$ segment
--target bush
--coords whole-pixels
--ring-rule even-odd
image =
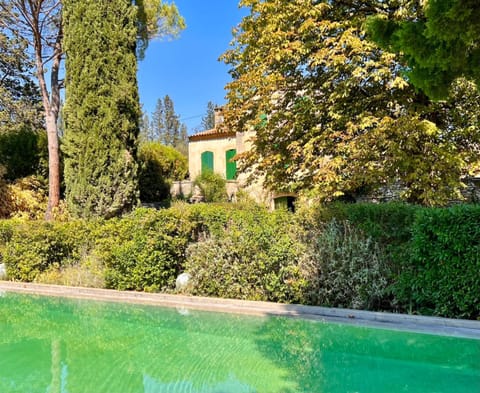
[[[9,278],[22,281],[30,282],[35,280],[38,275],[50,269],[64,266],[78,259],[78,239],[71,234],[78,235],[80,229],[77,225],[67,224],[54,224],[42,222],[24,222],[18,224],[13,231],[13,233],[3,249],[3,259],[6,265]]]
[[[388,264],[382,251],[377,243],[347,221],[339,222],[334,219],[325,225],[312,240],[311,259],[310,265],[315,269],[312,279],[314,283],[313,303],[318,305],[334,307],[362,309],[379,309],[388,302],[388,285],[392,275]]]
[[[141,145],[139,151],[139,178],[140,198],[143,203],[160,202],[170,198],[170,189],[172,180],[182,180],[186,178],[188,171],[188,165],[187,158],[171,146],[165,146],[157,142],[148,142]]]
[[[190,223],[170,210],[139,209],[128,217],[110,222],[101,229],[99,244],[99,252],[106,266],[105,277],[106,287],[123,290],[127,289],[149,291],[155,291],[173,289],[176,277],[182,268],[185,260],[185,251],[192,232]]]
[[[437,208],[425,209],[417,213],[413,231],[411,264],[402,272],[395,288],[396,295],[405,308],[412,310],[417,310],[421,313],[433,314],[447,317],[480,319],[480,205],[461,205],[450,208]]]
[[[211,171],[205,171],[194,180],[194,185],[198,187],[203,197],[205,202],[209,203],[214,202],[223,202],[228,200],[228,197],[226,187],[227,182],[222,176]]]
[[[36,219],[44,216],[47,204],[47,194],[46,185],[42,178],[38,178],[34,176],[31,176],[26,178],[18,179],[12,184],[8,184],[0,178],[0,219],[14,217],[19,218]]]
[[[236,211],[231,215],[225,228],[221,231],[209,234],[205,240],[191,245],[188,249],[187,260],[185,267],[192,277],[191,293],[197,295],[256,300],[266,300],[290,303],[303,301],[308,286],[307,273],[301,263],[301,257],[304,251],[303,245],[294,238],[295,229],[290,215],[285,212],[270,213],[256,208],[251,210]]]
[[[21,178],[41,173],[44,171],[43,163],[43,159],[47,154],[47,146],[45,142],[47,138],[45,132],[36,132],[26,128],[21,129],[4,133],[0,133],[0,164],[6,168],[5,179],[11,181]]]

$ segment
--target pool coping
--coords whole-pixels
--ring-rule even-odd
[[[395,330],[404,330],[422,333],[480,339],[480,321],[421,316],[415,315],[333,308],[292,304],[201,297],[172,294],[150,293],[89,288],[5,281],[0,281],[0,292],[11,292],[27,294],[80,299],[138,304],[169,307],[174,307],[182,311],[186,309],[241,314],[268,316],[279,316],[294,317],[343,323]]]

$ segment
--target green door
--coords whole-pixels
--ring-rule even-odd
[[[201,170],[202,174],[208,172],[213,172],[214,170],[214,156],[213,152],[209,151],[206,151],[201,154]]]
[[[231,149],[231,150],[226,151],[226,179],[228,180],[232,180],[236,179],[236,174],[237,170],[236,161],[233,161],[233,157],[234,158],[236,154],[236,150],[235,149]]]

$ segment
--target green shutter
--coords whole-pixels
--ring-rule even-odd
[[[214,156],[213,152],[209,151],[206,151],[201,154],[201,170],[202,174],[208,172],[213,172],[214,170]]]
[[[235,149],[231,149],[231,150],[226,151],[226,179],[229,180],[233,180],[236,178],[236,174],[237,170],[236,161],[233,161],[233,157],[234,158],[236,154],[236,150]]]

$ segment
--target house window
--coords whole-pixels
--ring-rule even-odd
[[[201,170],[202,174],[206,173],[207,172],[213,172],[214,170],[214,156],[213,152],[209,151],[206,151],[201,154]]]
[[[235,149],[231,149],[227,151],[226,150],[225,156],[226,154],[226,179],[228,180],[232,180],[236,179],[236,174],[237,170],[236,161],[233,160],[236,154],[236,150]]]

